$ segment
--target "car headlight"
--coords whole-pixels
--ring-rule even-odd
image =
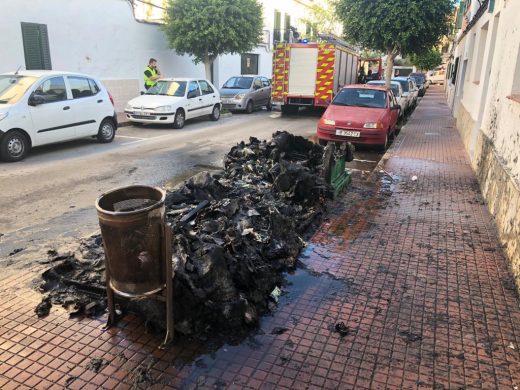
[[[133,106],[131,104],[127,104],[125,108],[125,110],[131,111],[133,110]]]
[[[239,100],[244,98],[245,96],[245,94],[244,93],[240,93],[240,94],[235,95],[235,99]]]
[[[8,116],[8,112],[1,112],[0,115],[0,120],[2,120]]]
[[[335,126],[335,120],[329,119],[324,119],[323,122],[323,124],[333,126]]]
[[[368,122],[363,125],[364,128],[375,129],[381,129],[383,128],[383,124],[380,122]]]
[[[173,111],[173,107],[171,105],[167,105],[165,106],[160,106],[155,108],[154,111],[159,112],[171,112]]]

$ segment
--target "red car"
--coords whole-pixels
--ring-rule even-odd
[[[385,86],[365,85],[350,85],[340,90],[319,121],[317,129],[317,135],[320,141],[347,141],[355,144],[376,145],[385,151],[387,147],[389,138],[395,134],[400,108],[391,90]]]

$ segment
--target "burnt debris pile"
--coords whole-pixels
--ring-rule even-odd
[[[324,210],[326,198],[331,197],[331,190],[321,177],[323,148],[303,138],[284,132],[277,132],[269,142],[250,137],[249,143],[242,142],[231,149],[224,159],[224,170],[216,172],[201,172],[188,180],[179,188],[168,193],[166,199],[166,219],[173,227],[174,285],[174,311],[176,331],[186,334],[233,331],[248,324],[252,326],[277,298],[276,288],[281,284],[283,271],[293,268],[304,242],[303,237],[310,232]],[[104,284],[103,253],[98,236],[82,246],[93,253],[78,259],[71,255],[43,275],[49,287],[48,275],[53,275],[53,288],[49,290],[51,302],[65,304],[64,299],[72,290],[90,297]],[[141,301],[131,304],[154,323],[163,327],[163,305],[151,300]],[[83,312],[96,299],[83,304]],[[58,267],[66,267],[67,272],[59,273]]]

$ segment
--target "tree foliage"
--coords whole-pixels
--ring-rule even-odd
[[[442,64],[442,57],[438,50],[434,49],[430,49],[430,50],[423,53],[417,54],[413,54],[409,57],[411,62],[418,68],[423,70],[427,70],[434,69]]]
[[[453,0],[337,0],[336,7],[339,17],[343,24],[345,38],[364,47],[382,51],[388,55],[386,77],[389,85],[393,69],[393,61],[398,54],[405,55],[414,53],[418,54],[427,51],[437,43],[441,37],[449,32],[450,18],[453,8]]]
[[[323,5],[315,4],[311,6],[307,17],[301,18],[301,22],[311,27],[312,34],[306,37],[315,40],[317,34],[324,33],[334,33],[337,27],[340,22],[335,11],[333,4],[330,0],[327,0]]]
[[[209,80],[211,65],[219,55],[249,52],[261,42],[263,24],[262,7],[257,0],[169,0],[166,9],[165,22],[163,29],[167,37],[170,48],[174,49],[180,55],[191,55],[195,64],[202,62],[205,64],[206,76]]]

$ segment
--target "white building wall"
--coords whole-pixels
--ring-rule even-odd
[[[0,41],[0,73],[16,70],[20,66],[25,70],[25,61],[21,28],[21,22],[27,22],[47,25],[52,66],[53,70],[63,70],[90,74],[102,80],[114,97],[117,111],[122,111],[127,101],[136,96],[143,87],[143,71],[150,57],[157,58],[160,71],[165,76],[190,77],[205,77],[203,64],[195,65],[189,57],[176,55],[167,45],[166,37],[160,30],[160,25],[136,22],[130,2],[122,0],[1,0],[0,24],[1,28]],[[259,54],[259,66],[258,73],[270,78],[272,74],[272,60],[274,17],[275,9],[281,12],[281,29],[290,27],[284,25],[286,13],[291,16],[291,26],[298,28],[300,33],[305,33],[305,26],[301,19],[309,16],[309,6],[325,0],[263,0],[263,17],[266,42],[250,52]],[[226,55],[217,59],[214,65],[214,83],[219,88],[230,76],[241,74],[241,55]],[[136,17],[159,21],[160,13],[157,8],[145,5],[136,8]],[[153,4],[160,4],[161,0],[153,0]]]
[[[157,25],[136,22],[128,2],[120,0],[2,0],[0,19],[1,32],[0,39],[0,73],[16,70],[20,66],[25,70],[25,61],[21,28],[21,22],[39,23],[47,25],[52,66],[53,70],[63,70],[91,74],[105,81],[116,102],[116,107],[120,112],[128,100],[136,96],[143,87],[143,71],[150,57],[156,58],[163,76],[204,76],[204,65],[194,65],[190,58],[178,56],[167,47],[166,38]]]
[[[520,1],[504,0],[496,0],[493,12],[487,10],[458,43],[454,51],[454,58],[461,56],[457,86],[449,85],[448,97],[454,96],[453,106],[458,128],[490,210],[494,217],[506,253],[510,259],[513,272],[520,291],[520,26],[517,19],[520,14]],[[461,76],[465,57],[468,61],[466,78]],[[487,26],[487,33],[482,29]]]

